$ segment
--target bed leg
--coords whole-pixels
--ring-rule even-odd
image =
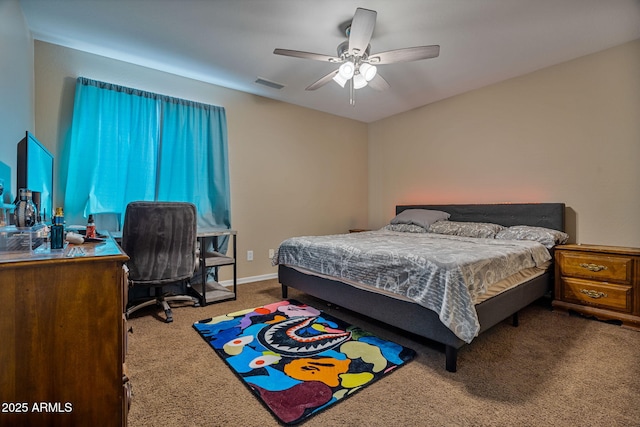
[[[518,327],[519,325],[519,321],[518,312],[517,312],[513,314],[512,319],[512,324],[514,327]]]
[[[282,291],[282,298],[286,299],[288,296],[288,287],[285,285],[281,285]]]
[[[449,372],[456,372],[457,370],[457,348],[447,345],[445,346],[446,366],[446,370]]]

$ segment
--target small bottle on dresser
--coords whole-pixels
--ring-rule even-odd
[[[64,213],[62,208],[58,207],[53,218],[51,230],[51,249],[64,249]]]
[[[95,238],[96,236],[96,228],[94,220],[93,215],[90,214],[88,218],[88,222],[86,228],[85,238]]]

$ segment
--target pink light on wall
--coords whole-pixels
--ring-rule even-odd
[[[532,187],[524,187],[517,190],[508,190],[503,188],[497,189],[488,189],[478,190],[470,188],[439,188],[434,191],[433,189],[415,189],[399,196],[394,204],[472,204],[476,203],[480,204],[523,203],[535,203],[554,202],[553,197],[545,191],[541,189]]]

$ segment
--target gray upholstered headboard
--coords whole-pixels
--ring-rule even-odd
[[[465,204],[443,205],[396,205],[396,214],[408,209],[431,209],[444,211],[451,214],[450,221],[476,222],[489,222],[505,226],[526,225],[544,227],[562,231],[565,231],[565,203],[515,203],[513,204]]]

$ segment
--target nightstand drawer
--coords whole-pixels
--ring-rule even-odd
[[[562,286],[563,292],[562,299],[566,301],[571,301],[583,304],[630,313],[632,310],[632,288],[628,286],[607,283],[603,283],[579,279],[575,279],[562,277]]]
[[[631,284],[633,258],[624,256],[606,255],[601,255],[589,253],[578,253],[564,252],[559,254],[559,266],[561,275],[566,276],[597,280],[598,281],[610,281],[627,284]]]

